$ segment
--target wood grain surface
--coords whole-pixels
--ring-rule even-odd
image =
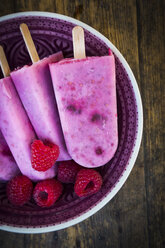
[[[165,70],[165,1],[161,0],[80,0],[8,0],[4,1],[0,0],[0,16],[15,12],[37,10],[54,12],[70,16],[82,21],[90,25],[99,31],[109,39],[117,47],[127,60],[134,73],[138,83],[142,97],[144,112],[144,128],[143,139],[139,155],[133,170],[125,184],[115,197],[102,209],[97,213],[83,222],[67,229],[51,233],[28,235],[11,233],[0,231],[0,248],[50,248],[54,247],[59,248],[96,248],[101,248],[105,247],[116,248],[165,248],[165,181],[164,177],[165,173],[164,154],[164,129],[165,106],[164,102],[165,96],[164,92],[165,78],[164,74]]]

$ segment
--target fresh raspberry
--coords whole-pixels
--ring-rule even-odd
[[[76,163],[72,160],[70,161],[64,161],[59,163],[58,168],[58,177],[57,175],[58,180],[64,183],[74,183],[76,178],[76,176],[78,172],[82,167]]]
[[[92,169],[81,169],[78,173],[76,178],[76,182],[74,188],[75,192],[79,197],[91,195],[99,191],[102,185],[102,178],[100,174],[96,171]]]
[[[48,145],[43,144],[43,142],[39,140],[36,140],[32,143],[31,147],[32,157],[32,166],[35,170],[40,171],[46,171],[52,167],[56,161],[59,155],[59,148],[57,145],[49,143],[46,144]]]
[[[55,203],[62,193],[63,188],[62,184],[58,181],[54,179],[48,179],[37,183],[34,189],[33,196],[34,199],[38,206],[43,207],[49,207],[53,205]]]
[[[21,206],[28,202],[31,198],[33,189],[33,185],[30,179],[27,177],[23,175],[18,175],[9,181],[7,185],[7,196],[9,201],[14,205]]]

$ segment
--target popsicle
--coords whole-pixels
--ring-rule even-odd
[[[74,59],[65,59],[57,63],[52,63],[49,65],[55,94],[61,121],[63,131],[68,151],[72,158],[80,165],[91,168],[101,166],[108,162],[113,157],[117,147],[118,141],[117,116],[116,90],[115,69],[115,59],[111,51],[109,56],[95,57],[85,57],[85,50],[84,35],[82,27],[75,27],[73,31]]]
[[[0,59],[1,65],[5,78],[0,79],[0,128],[4,137],[21,172],[32,180],[35,181],[41,180],[54,177],[56,174],[56,164],[51,168],[45,172],[39,172],[33,169],[31,163],[31,145],[34,140],[37,139],[33,128],[25,111],[17,93],[11,78],[9,75],[10,71],[4,52],[2,47],[0,45]]]
[[[0,130],[0,182],[4,182],[8,181],[15,176],[20,172],[13,157],[7,144]]]
[[[22,33],[32,60],[33,64],[30,66],[25,66],[22,68],[11,73],[11,76],[20,98],[28,115],[30,120],[39,139],[51,142],[59,146],[60,152],[58,159],[59,161],[71,159],[67,151],[61,127],[58,111],[54,94],[50,73],[48,64],[53,62],[57,62],[63,58],[62,52],[59,52],[48,57],[40,61],[39,58],[30,34],[30,33],[26,24],[21,24],[20,28]]]

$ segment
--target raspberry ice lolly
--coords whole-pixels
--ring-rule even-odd
[[[60,122],[58,111],[54,94],[48,63],[57,62],[63,58],[62,52],[58,52],[40,61],[38,56],[36,59],[31,60],[35,62],[30,66],[25,66],[22,68],[11,73],[11,76],[20,98],[23,104],[31,122],[37,135],[40,140],[47,141],[51,142],[59,146],[60,154],[58,160],[67,160],[71,159],[66,149],[66,145],[65,144]],[[21,27],[26,28],[26,36],[28,31],[26,25],[23,23]],[[35,50],[35,54],[37,54],[34,45],[33,47],[33,51]],[[24,38],[26,42],[26,37],[24,37]]]
[[[54,177],[56,173],[56,164],[50,169],[45,172],[39,172],[33,169],[31,163],[31,145],[33,141],[37,138],[34,131],[32,126],[20,100],[13,83],[11,77],[8,76],[0,80],[0,128],[4,137],[21,172],[28,177],[34,181],[36,181]],[[2,69],[6,67],[3,64],[3,57],[5,57],[2,46],[0,48],[0,58]],[[4,76],[9,75],[10,71],[4,72]]]
[[[71,156],[76,162],[85,167],[96,167],[101,166],[108,162],[113,157],[117,147],[118,141],[117,118],[116,90],[115,71],[115,63],[113,54],[112,53],[108,56],[98,57],[91,57],[85,58],[85,56],[74,56],[80,59],[67,59],[55,64],[55,63],[50,64],[50,69],[55,93],[59,112],[63,131],[68,151]]]
[[[0,130],[0,182],[4,182],[8,181],[15,176],[20,172],[13,157],[7,144]]]

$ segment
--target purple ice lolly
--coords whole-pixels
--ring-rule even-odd
[[[33,128],[25,111],[17,93],[13,83],[10,76],[0,80],[0,128],[4,137],[21,172],[32,180],[35,181],[41,180],[54,177],[56,174],[56,164],[51,168],[45,172],[40,172],[33,169],[31,163],[31,144],[33,140],[37,139]]]
[[[83,59],[67,59],[60,62],[50,64],[50,69],[57,103],[64,135],[68,151],[73,159],[82,166],[91,168],[101,166],[108,162],[113,157],[117,147],[118,141],[117,116],[116,91],[115,66],[114,55],[111,52],[110,56],[96,57],[90,57]]]
[[[58,161],[67,160],[71,159],[67,151],[61,127],[58,111],[54,94],[50,73],[48,64],[54,62],[60,61],[63,57],[61,52],[52,55],[29,66],[25,66],[22,68],[11,73],[12,78],[15,86],[22,102],[28,115],[36,133],[40,140],[47,141],[51,142],[58,145],[60,150]]]
[[[4,182],[8,181],[14,177],[20,172],[18,166],[17,166],[15,161],[6,142],[0,130],[0,182]]]

